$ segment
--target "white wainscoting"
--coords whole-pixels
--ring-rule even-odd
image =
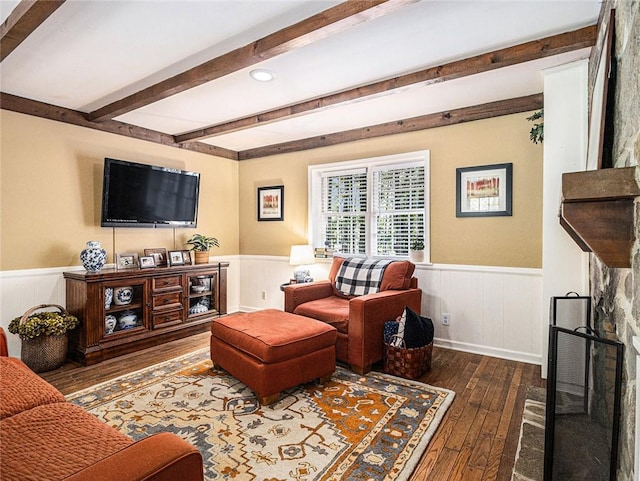
[[[542,316],[542,270],[492,267],[444,265],[420,266],[416,269],[419,285],[423,291],[422,304],[422,315],[429,317],[434,321],[436,345],[464,351],[541,365],[542,332],[540,320]],[[441,322],[443,313],[450,313],[450,326],[444,326]]]
[[[66,294],[65,283],[63,276],[63,272],[83,270],[80,266],[57,268],[19,270],[11,271],[0,271],[0,325],[7,332],[9,352],[11,356],[20,357],[21,340],[15,335],[8,333],[8,325],[13,318],[20,316],[32,307],[42,304],[57,304],[65,307]],[[210,258],[210,262],[224,261],[229,262],[228,276],[227,281],[228,286],[227,301],[228,312],[235,312],[239,310],[240,294],[239,296],[240,280],[239,256],[220,256]]]
[[[538,269],[521,269],[474,266],[436,265],[418,265],[415,274],[423,291],[422,314],[433,319],[435,327],[436,345],[448,348],[537,364],[541,364],[542,329],[542,271]],[[228,312],[253,311],[268,308],[283,309],[283,296],[279,285],[288,282],[294,268],[289,265],[287,256],[212,256],[211,261],[226,261],[230,263],[228,274]],[[62,272],[82,269],[82,267],[38,269],[14,271],[0,271],[0,326],[6,329],[11,319],[21,315],[31,307],[41,304],[65,304],[65,285]],[[316,280],[327,279],[331,260],[317,262],[311,269],[311,274]],[[20,356],[20,340],[16,335],[8,334],[10,355]],[[450,314],[450,326],[441,325],[442,312]]]
[[[454,349],[536,364],[541,364],[542,270],[475,266],[437,265],[418,265],[415,275],[423,292],[422,303],[422,314],[433,319],[435,327],[436,345]],[[269,308],[283,309],[283,296],[279,286],[291,277],[293,268],[288,265],[288,258],[272,256],[241,256],[241,310],[248,311]],[[317,262],[312,268],[311,273],[316,280],[327,278],[331,260]],[[441,324],[442,313],[449,313],[451,321],[449,327]]]

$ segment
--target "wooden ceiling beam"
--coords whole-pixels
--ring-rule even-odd
[[[534,95],[498,101],[431,114],[340,132],[252,149],[245,150],[239,152],[239,160],[247,160],[285,153],[289,153],[379,137],[423,130],[466,122],[540,109],[543,105],[543,94],[534,94]]]
[[[597,25],[579,29],[483,54],[473,57],[385,80],[281,108],[269,111],[175,136],[176,142],[184,142],[247,129],[311,113],[331,106],[344,105],[357,101],[363,97],[373,98],[387,93],[392,90],[419,84],[426,85],[452,80],[467,76],[584,48],[594,46],[597,36]]]
[[[245,46],[232,51],[103,107],[87,115],[88,119],[94,121],[104,121],[224,76],[231,73],[344,31],[353,26],[381,17],[417,0],[359,0],[345,2],[267,36]]]
[[[16,48],[37,28],[55,11],[66,1],[64,0],[22,0],[12,11],[5,21],[0,26],[0,63]]]
[[[0,104],[2,109],[75,125],[101,131],[120,135],[182,149],[225,158],[233,160],[238,160],[237,152],[235,151],[199,142],[190,142],[179,144],[175,143],[173,136],[156,131],[116,121],[110,121],[95,123],[87,120],[82,112],[29,99],[5,93],[0,91]]]

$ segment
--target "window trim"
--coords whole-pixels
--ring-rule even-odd
[[[392,166],[401,168],[403,164],[423,162],[425,175],[424,195],[426,204],[424,216],[425,224],[425,258],[424,263],[430,263],[431,244],[430,239],[430,213],[431,209],[430,188],[430,150],[424,150],[398,154],[312,165],[308,166],[308,241],[315,247],[321,246],[321,240],[317,240],[313,237],[319,235],[315,220],[321,217],[322,202],[316,202],[314,198],[322,192],[321,178],[328,173],[332,173],[355,170],[365,168],[367,173],[367,185],[368,185],[366,233],[367,240],[366,245],[367,257],[377,258],[382,256],[372,255],[371,250],[372,234],[371,229],[372,215],[372,192],[373,172],[374,168]],[[386,258],[408,259],[408,256],[383,256]]]

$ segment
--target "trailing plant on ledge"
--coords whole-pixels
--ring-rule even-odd
[[[544,135],[544,116],[543,109],[541,109],[533,114],[533,115],[527,118],[528,121],[535,121],[541,119],[541,122],[534,124],[530,131],[530,139],[533,143],[537,144],[538,142],[543,143]]]

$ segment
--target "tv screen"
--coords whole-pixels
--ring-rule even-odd
[[[104,169],[101,227],[196,227],[200,177],[199,173],[120,160],[105,158]]]

